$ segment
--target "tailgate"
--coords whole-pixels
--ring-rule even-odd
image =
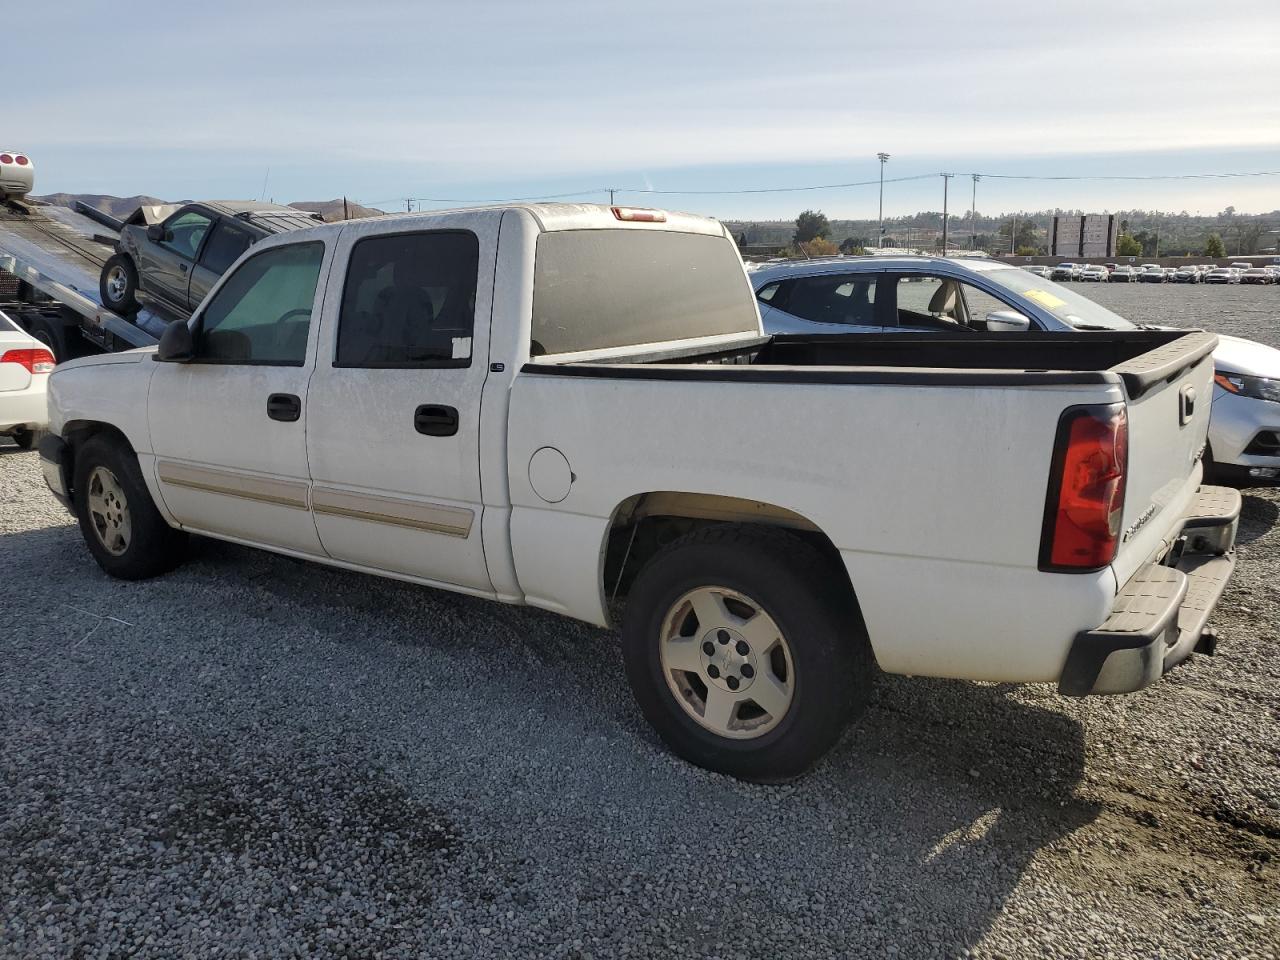
[[[1118,584],[1123,584],[1174,533],[1200,482],[1200,456],[1206,441],[1211,405],[1214,368],[1211,354],[1218,341],[1215,334],[1195,330],[1111,369],[1122,377],[1126,391],[1129,432],[1128,468],[1121,538],[1113,568]]]

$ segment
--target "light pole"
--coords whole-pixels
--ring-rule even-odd
[[[955,174],[947,173],[942,173],[941,175],[944,181],[944,199],[942,221],[942,255],[945,259],[947,255],[948,239],[948,194],[949,180]]]
[[[977,174],[972,174],[973,186],[973,190],[971,206],[971,250],[976,249],[976,186],[981,177]]]
[[[883,152],[878,152],[877,156],[880,162],[879,214],[879,232],[877,240],[877,248],[882,247],[884,234],[883,215],[883,194],[884,172],[885,165],[888,159],[890,159],[890,154]]]

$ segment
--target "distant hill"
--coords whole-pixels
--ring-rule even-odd
[[[181,203],[190,202],[185,200],[169,201],[145,195],[124,198],[107,195],[57,193],[33,198],[52,205],[71,207],[78,200],[119,219],[125,219],[140,206],[174,202]],[[343,203],[342,199],[325,201],[305,201],[288,204],[296,209],[320,213],[326,221],[343,220]],[[348,201],[348,214],[351,219],[380,216],[385,215],[383,211],[367,207]]]
[[[289,206],[301,210],[320,213],[325,220],[330,222],[344,220],[344,203],[342,199],[325,201],[302,201],[290,203]],[[372,208],[365,207],[351,201],[347,201],[347,214],[349,219],[355,219],[384,216],[387,212]]]
[[[141,205],[163,204],[169,202],[145,195],[123,198],[107,195],[57,193],[33,198],[57,206],[72,207],[76,201],[81,201],[118,219],[125,219]]]

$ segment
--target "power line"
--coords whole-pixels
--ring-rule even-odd
[[[1280,176],[1280,171],[1183,174],[1124,175],[1019,175],[982,173],[973,175],[983,178],[1048,181],[1101,181],[1105,180],[1124,181],[1214,179]]]
[[[878,185],[882,182],[878,179],[863,181],[795,186],[705,190],[701,189],[685,190],[673,189],[602,187],[555,194],[505,198],[393,198],[385,200],[363,201],[362,205],[375,207],[391,203],[494,204],[544,201],[607,194],[613,200],[615,194],[662,196],[735,196],[836,190]],[[1166,181],[1208,179],[1226,179],[1280,176],[1280,171],[1253,171],[1246,172],[1127,175],[1051,175],[972,173],[967,175],[979,179],[1059,182],[1066,181]],[[925,180],[951,174],[928,173],[885,179],[883,183],[898,183]]]
[[[656,195],[737,195],[811,191],[878,185],[881,181],[877,178],[873,180],[845,183],[788,187],[750,188],[719,190],[674,190],[617,188],[619,193],[626,193]],[[892,183],[931,179],[940,175],[936,173],[894,178],[886,178],[883,183]]]

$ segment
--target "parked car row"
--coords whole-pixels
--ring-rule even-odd
[[[1264,284],[1280,283],[1280,265],[1255,266],[1248,263],[1234,263],[1227,267],[1218,267],[1213,264],[1195,264],[1173,267],[1150,263],[1135,266],[1115,263],[1097,264],[1081,264],[1065,262],[1055,266],[1029,265],[1022,269],[1037,276],[1057,281],[1179,283],[1241,283]]]

